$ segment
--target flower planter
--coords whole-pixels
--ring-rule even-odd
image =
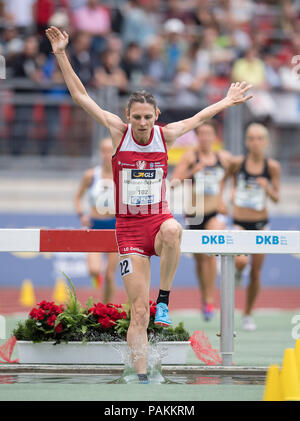
[[[117,364],[121,365],[124,364],[124,355],[128,355],[128,347],[126,342],[88,342],[85,344],[78,342],[61,343],[56,345],[52,342],[47,342],[35,343],[28,341],[17,341],[17,346],[19,361],[22,364],[101,364],[110,365]],[[160,356],[161,364],[186,364],[187,352],[190,345],[189,341],[180,342],[175,341],[173,342],[159,342],[154,345],[150,344],[150,352],[155,353]]]

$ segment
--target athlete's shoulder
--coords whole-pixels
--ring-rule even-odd
[[[126,135],[128,132],[129,124],[125,123],[123,123],[122,127],[119,127],[118,130],[112,130],[111,128],[110,132],[113,143],[114,149],[114,153],[116,152],[119,146],[124,139]]]
[[[281,167],[280,162],[272,158],[269,158],[267,161],[269,170],[272,172],[277,174],[280,173]]]
[[[230,165],[232,157],[232,153],[224,149],[223,149],[219,151],[218,150],[217,154],[222,165],[226,167]]]
[[[85,171],[83,175],[83,179],[87,181],[91,181],[94,177],[95,171],[95,167],[91,168],[90,168]]]
[[[231,155],[229,166],[231,172],[235,172],[239,170],[242,165],[243,161],[245,160],[245,156],[241,155],[237,156]]]
[[[187,148],[187,150],[183,153],[181,161],[182,161],[188,164],[193,164],[196,160],[197,148],[194,146]]]
[[[86,188],[87,190],[91,185],[93,181],[94,175],[94,168],[88,168],[83,174],[81,180],[80,188],[83,192]]]

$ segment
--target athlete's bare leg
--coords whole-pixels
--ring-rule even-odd
[[[91,277],[97,280],[100,274],[101,277],[101,272],[103,267],[103,263],[102,254],[100,253],[88,253],[87,256],[87,260],[88,270]]]
[[[130,312],[131,316],[127,336],[127,343],[130,348],[132,361],[137,374],[147,374],[147,357],[148,343],[147,330],[149,322],[149,300],[150,278],[150,259],[142,256],[133,254],[121,257],[121,262],[127,258],[131,260],[132,269],[132,273],[123,276],[123,280],[128,298],[130,303]]]
[[[215,256],[208,256],[204,254],[195,254],[196,265],[197,273],[202,295],[203,302],[209,304],[213,304],[215,297],[215,287],[217,275],[217,262]],[[216,217],[212,218],[206,223],[205,228],[207,230],[222,230],[226,227],[225,223],[221,221],[220,221]]]
[[[160,290],[170,291],[176,271],[179,263],[181,251],[180,248],[182,233],[182,227],[174,218],[170,218],[162,223],[159,231],[156,236],[154,245],[156,254],[160,257]]]
[[[119,262],[119,258],[117,253],[108,253],[107,256],[107,265],[105,273],[104,281],[103,298],[103,303],[106,304],[112,302],[115,291],[115,273]]]
[[[217,269],[216,260],[215,256],[208,256],[204,254],[195,254],[194,256],[196,263],[196,269],[200,288],[202,297],[202,301],[208,304],[213,304],[215,297],[215,284],[217,273]]]
[[[265,255],[260,254],[252,255],[251,269],[250,274],[250,281],[247,289],[246,300],[245,315],[247,316],[251,314],[257,297],[260,290],[260,277],[262,266],[264,261]]]

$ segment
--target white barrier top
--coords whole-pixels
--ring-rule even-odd
[[[211,230],[183,230],[181,249],[181,253],[229,254],[296,254],[300,253],[300,231],[259,231],[225,230],[219,231]],[[0,229],[0,252],[33,252],[48,251],[44,248],[40,248],[41,233],[46,230],[35,229]],[[51,233],[55,237],[57,233],[61,236],[64,232],[68,232],[70,243],[75,242],[78,249],[78,238],[74,235],[85,230],[48,230],[46,232]],[[85,231],[91,240],[95,244],[95,230]],[[97,244],[101,244],[101,230],[97,230]],[[111,241],[115,242],[115,232],[111,229]],[[71,251],[66,249],[58,251]],[[87,251],[83,246],[83,251]],[[102,252],[103,250],[103,241],[102,243]]]

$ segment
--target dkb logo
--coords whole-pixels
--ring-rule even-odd
[[[257,235],[256,238],[256,244],[274,245],[278,245],[279,243],[279,238],[278,236],[264,235],[266,236],[261,235]]]
[[[202,244],[225,244],[225,239],[224,235],[203,235],[202,238]]]

